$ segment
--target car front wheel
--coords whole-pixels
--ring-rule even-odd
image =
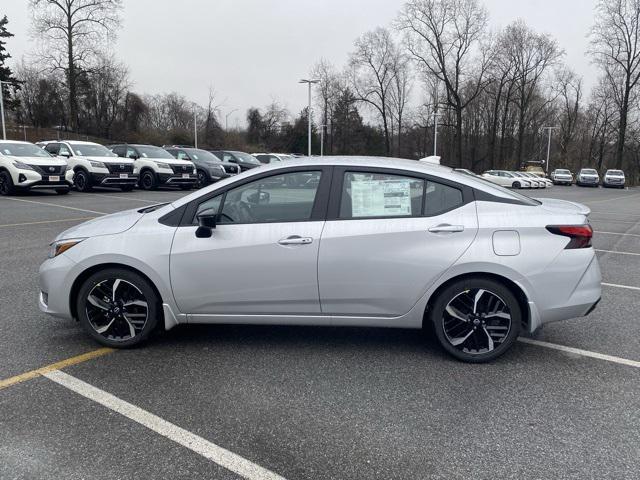
[[[497,358],[509,349],[519,335],[522,315],[518,301],[510,290],[502,284],[494,280],[478,277],[456,281],[441,292],[433,304],[430,315],[439,342],[448,353],[460,360],[472,363],[483,363]]]
[[[156,327],[160,313],[160,299],[149,281],[133,271],[117,268],[111,268],[92,274],[82,285],[77,296],[77,309],[79,321],[92,338],[100,343],[109,347],[122,348],[137,346],[146,340]]]
[[[0,172],[0,195],[12,195],[15,190],[13,182],[11,176],[8,172],[4,171],[5,172]]]
[[[83,170],[78,170],[74,177],[74,184],[77,191],[82,192],[87,192],[92,189],[92,185],[88,173]]]
[[[148,170],[146,170],[142,175],[140,179],[140,185],[142,189],[147,190],[153,190],[157,188],[157,182],[156,177],[154,173]]]
[[[210,182],[206,174],[203,170],[197,170],[197,188],[202,188],[208,185]]]

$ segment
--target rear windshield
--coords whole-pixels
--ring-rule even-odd
[[[464,179],[460,182],[475,187],[474,182],[480,187],[479,189],[498,197],[509,199],[516,200],[525,205],[535,206],[541,204],[541,202],[514,191],[498,185],[479,176],[473,176],[460,172],[455,172],[455,173],[464,177]]]

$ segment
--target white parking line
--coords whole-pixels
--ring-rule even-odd
[[[171,423],[145,410],[59,370],[54,370],[43,375],[54,382],[123,416],[175,442],[229,470],[247,479],[254,480],[284,480],[284,478],[252,462],[201,437]]]
[[[640,237],[640,234],[620,233],[616,232],[598,231],[594,231],[594,233],[601,234],[614,235],[627,236]]]
[[[616,284],[602,282],[601,285],[604,286],[617,288],[628,289],[633,290],[640,291],[640,287],[631,286]]]
[[[98,214],[103,215],[109,214],[106,212],[102,212],[85,209],[56,204],[23,199],[4,197],[3,196],[2,200],[6,200],[23,202],[42,205],[55,207],[72,210]]]
[[[640,256],[640,253],[629,252],[615,251],[599,249],[593,249],[597,252],[608,253],[625,255]]]
[[[611,362],[636,368],[640,368],[640,362],[619,357],[599,353],[572,347],[541,341],[523,337],[519,337],[518,340],[523,343],[529,344],[575,354],[583,356]]]
[[[640,196],[640,193],[636,194],[634,194],[625,196],[615,197],[609,199],[590,201],[583,201],[580,203],[584,203],[588,205],[590,204],[597,203],[604,203],[606,202],[630,198]]]

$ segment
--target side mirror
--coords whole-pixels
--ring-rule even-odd
[[[68,159],[71,156],[69,152],[62,152],[57,155]]]
[[[127,157],[133,160],[137,160],[139,157],[135,154],[132,153]]]
[[[198,223],[198,227],[196,231],[196,238],[210,238],[212,235],[212,229],[216,228],[218,217],[217,211],[213,209],[205,209],[196,216]]]

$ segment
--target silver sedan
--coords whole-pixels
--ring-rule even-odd
[[[489,361],[505,352],[521,333],[531,333],[547,322],[588,315],[600,298],[600,269],[591,244],[592,230],[586,218],[590,211],[581,204],[549,199],[535,200],[483,180],[442,166],[403,160],[357,157],[328,157],[296,160],[262,167],[216,183],[171,203],[112,214],[78,225],[60,234],[51,245],[49,257],[40,268],[39,308],[50,315],[77,320],[96,341],[112,347],[129,347],[145,341],[155,330],[187,323],[229,323],[421,328],[431,324],[444,350],[459,359],[471,362]]]

